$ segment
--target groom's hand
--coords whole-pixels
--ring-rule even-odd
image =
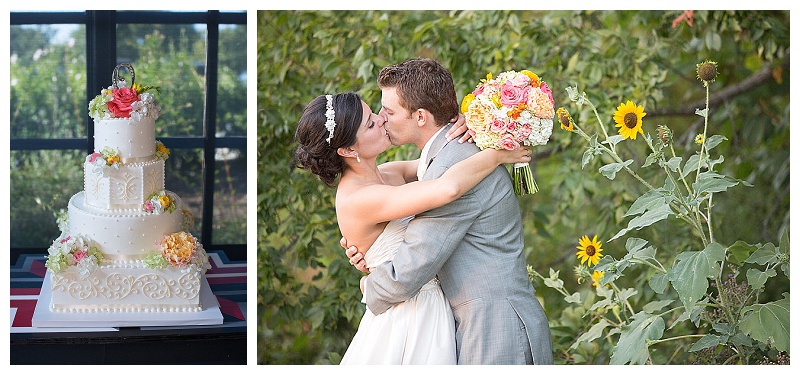
[[[343,236],[340,241],[340,245],[344,248],[347,256],[350,262],[354,267],[363,272],[368,272],[364,258],[362,254],[358,250],[355,246],[348,247],[346,239]]]

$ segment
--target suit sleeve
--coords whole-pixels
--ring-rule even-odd
[[[481,204],[474,199],[474,189],[455,201],[443,206],[417,215],[415,219],[411,220],[405,233],[403,241],[393,259],[374,268],[365,283],[365,297],[367,305],[372,313],[381,314],[395,304],[406,301],[416,295],[424,284],[433,279],[442,266],[461,242],[474,220],[481,213]],[[447,170],[448,166],[438,166],[434,162],[426,176],[437,178]],[[459,155],[456,159],[462,159],[463,155]]]

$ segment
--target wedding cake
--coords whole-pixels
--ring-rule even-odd
[[[49,248],[46,265],[50,275],[51,295],[50,310],[56,312],[201,312],[200,291],[204,274],[210,267],[207,255],[199,241],[189,233],[195,221],[177,194],[165,189],[165,163],[170,151],[155,139],[155,122],[161,111],[151,91],[158,91],[158,87],[142,86],[135,82],[135,73],[130,64],[121,64],[114,69],[111,86],[89,102],[89,113],[95,122],[94,152],[86,157],[84,164],[84,190],[71,197],[66,211],[62,209],[56,216],[62,233]],[[119,75],[119,68],[125,66],[131,74],[130,87]]]

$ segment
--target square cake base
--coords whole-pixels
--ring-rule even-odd
[[[139,327],[148,326],[175,326],[212,325],[223,324],[223,319],[218,302],[207,281],[203,276],[200,294],[200,300],[203,310],[198,312],[158,312],[152,313],[112,312],[76,313],[54,312],[49,309],[51,297],[51,282],[50,271],[46,272],[39,297],[32,318],[32,327]]]

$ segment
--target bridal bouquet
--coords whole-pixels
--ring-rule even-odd
[[[554,101],[550,87],[535,74],[525,69],[519,72],[509,71],[501,73],[494,79],[490,73],[480,82],[472,93],[466,95],[462,102],[461,109],[465,116],[468,128],[472,131],[474,140],[477,146],[482,149],[488,148],[513,150],[523,146],[534,146],[546,144],[552,133],[554,114]],[[517,195],[533,194],[539,190],[533,177],[529,163],[515,163],[513,171],[514,188]]]

